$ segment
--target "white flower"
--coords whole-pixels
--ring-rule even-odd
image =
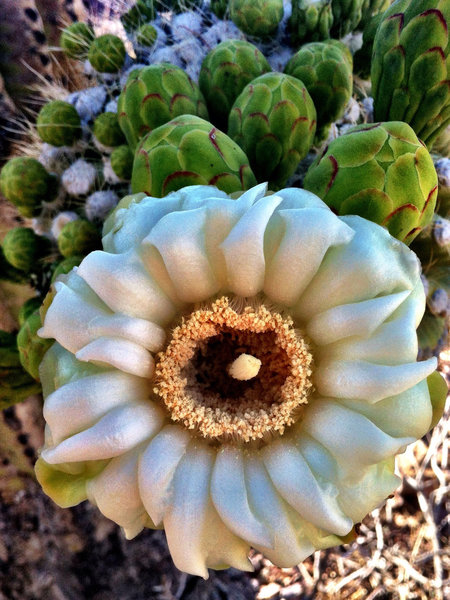
[[[426,379],[436,366],[436,359],[416,363],[417,343],[415,331],[425,307],[418,260],[410,250],[381,227],[356,216],[337,217],[313,194],[293,187],[265,197],[265,185],[259,185],[235,199],[210,186],[190,186],[161,199],[125,197],[104,225],[104,251],[91,252],[78,267],[55,283],[56,292],[39,335],[57,339],[40,366],[45,398],[46,442],[37,465],[37,475],[46,492],[64,507],[89,498],[131,538],[145,527],[164,527],[173,559],[180,570],[207,577],[207,567],[251,569],[247,554],[252,545],[281,567],[295,565],[317,549],[339,544],[362,518],[398,486],[393,457],[428,430],[433,414]]]

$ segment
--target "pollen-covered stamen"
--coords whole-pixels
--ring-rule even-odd
[[[247,442],[260,439],[271,433],[282,434],[286,428],[298,419],[311,389],[311,371],[312,357],[305,342],[291,320],[261,304],[255,307],[245,306],[239,309],[232,308],[227,297],[221,297],[209,307],[195,310],[176,327],[166,349],[157,356],[154,391],[163,401],[173,420],[180,421],[189,429],[196,430],[200,435],[213,440],[224,438],[232,442]]]

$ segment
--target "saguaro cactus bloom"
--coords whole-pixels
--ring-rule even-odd
[[[434,414],[426,379],[436,368],[436,359],[415,363],[417,348],[416,328],[425,307],[419,262],[413,252],[378,225],[357,216],[338,217],[315,195],[293,187],[265,197],[266,186],[262,184],[233,199],[213,186],[190,186],[162,198],[126,197],[104,224],[103,250],[90,253],[77,268],[54,283],[54,297],[39,335],[56,340],[39,368],[45,396],[46,441],[35,470],[44,489],[60,506],[70,506],[88,499],[123,528],[130,539],[146,527],[164,527],[174,562],[183,571],[207,577],[207,567],[252,569],[246,554],[253,545],[279,566],[295,565],[315,550],[347,541],[354,525],[399,485],[394,472],[394,455],[428,431]]]

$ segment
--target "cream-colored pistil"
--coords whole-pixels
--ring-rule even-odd
[[[238,443],[261,439],[276,432],[281,435],[287,427],[297,420],[311,390],[311,373],[312,357],[300,332],[296,330],[290,317],[285,317],[263,305],[233,309],[227,297],[221,297],[208,307],[195,310],[175,327],[165,351],[157,355],[154,392],[161,398],[173,420],[181,422],[189,429],[195,430],[202,436],[213,440],[222,439]]]
[[[261,366],[261,360],[249,354],[243,353],[228,366],[228,374],[235,379],[242,381],[247,381],[257,376]]]

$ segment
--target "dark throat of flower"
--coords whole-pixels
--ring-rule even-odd
[[[225,441],[239,444],[262,440],[275,434],[280,435],[299,418],[311,392],[312,356],[303,337],[295,327],[291,319],[260,304],[248,306],[234,302],[223,296],[205,308],[199,308],[188,315],[174,328],[166,349],[157,355],[154,392],[163,402],[171,418],[213,442]]]

